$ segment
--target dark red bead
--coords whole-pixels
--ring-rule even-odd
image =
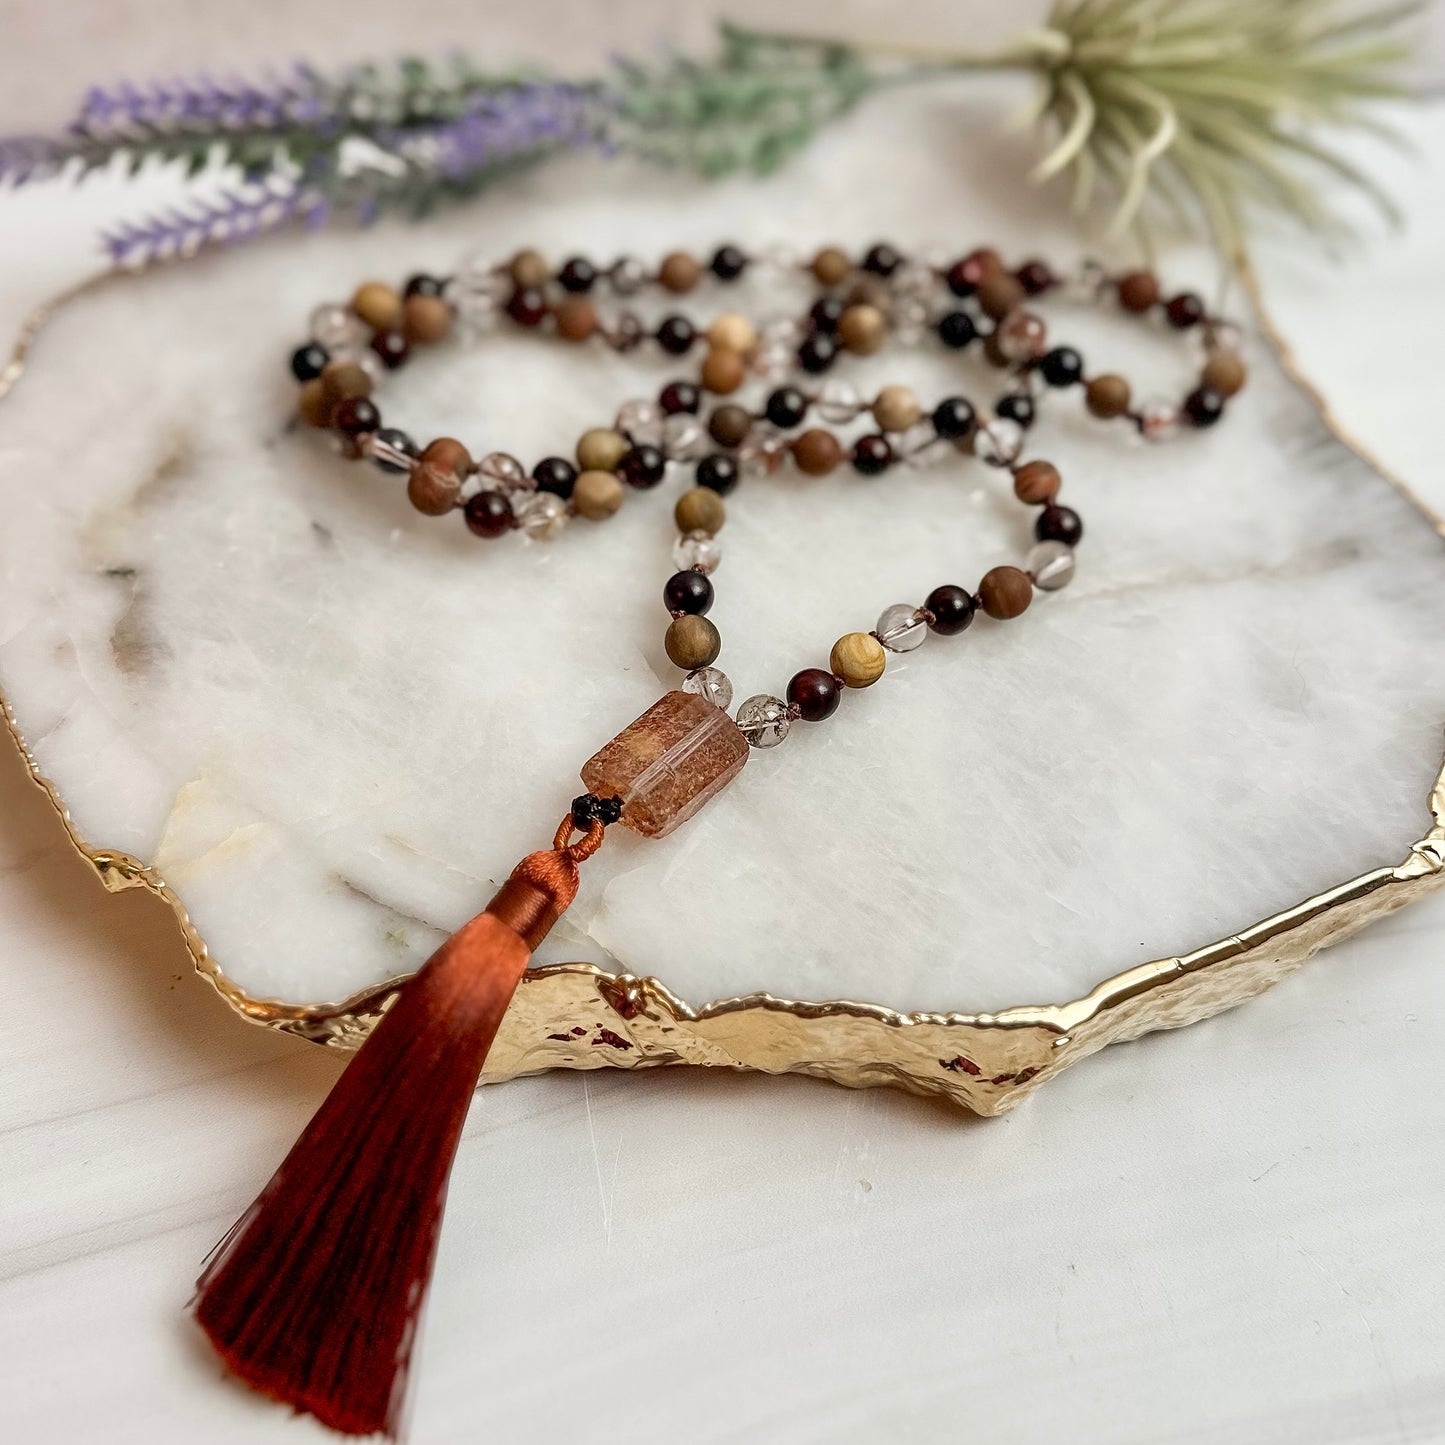
[[[1070,508],[1051,503],[1043,508],[1035,524],[1035,536],[1038,541],[1056,541],[1071,546],[1077,545],[1083,536],[1084,530],[1082,521],[1078,514]]]
[[[836,711],[841,697],[842,688],[836,677],[829,671],[818,668],[807,668],[794,675],[787,686],[787,700],[797,711],[799,717],[805,721],[814,722],[824,720]]]
[[[1177,329],[1189,329],[1200,323],[1204,319],[1206,312],[1202,301],[1196,294],[1187,292],[1176,295],[1167,302],[1165,310],[1170,325]]]
[[[816,331],[805,338],[798,348],[797,357],[800,367],[811,375],[818,375],[827,371],[834,363],[839,352],[839,345],[833,334],[825,331]]]
[[[846,307],[842,299],[829,295],[818,299],[811,308],[809,314],[812,325],[816,331],[831,333],[836,331],[839,322]]]
[[[870,249],[863,260],[862,269],[873,274],[886,278],[892,276],[902,263],[903,257],[894,247],[886,243],[878,243]]]
[[[673,315],[664,319],[657,328],[656,339],[663,350],[673,355],[684,355],[693,345],[696,333],[692,322],[682,315]]]
[[[664,478],[666,466],[664,454],[655,446],[643,444],[632,447],[621,459],[616,472],[624,482],[638,489],[647,489],[657,486]]]
[[[510,502],[505,495],[496,490],[484,490],[471,497],[464,506],[464,516],[467,527],[476,535],[483,538],[495,538],[509,530],[516,524]]]
[[[892,448],[884,436],[876,433],[862,436],[854,444],[852,462],[854,469],[863,475],[874,476],[883,472],[893,460]]]
[[[564,458],[554,456],[541,459],[534,467],[532,475],[537,484],[537,489],[560,497],[565,500],[570,499],[575,485],[577,474],[576,468]]]
[[[702,572],[692,569],[676,572],[665,584],[663,597],[666,608],[670,613],[679,614],[704,615],[710,610],[714,600],[714,588],[709,578]]]
[[[396,369],[406,362],[411,346],[401,331],[378,331],[371,337],[370,348],[383,362],[388,369]]]
[[[976,598],[964,588],[953,584],[945,584],[934,589],[924,601],[924,610],[932,615],[928,625],[931,630],[941,635],[955,635],[965,630],[973,620],[978,606]]]
[[[665,386],[659,396],[659,404],[668,415],[683,413],[696,414],[699,410],[701,395],[700,389],[694,383],[683,381],[676,381]]]
[[[598,272],[593,263],[580,255],[567,260],[558,274],[558,281],[568,293],[580,294],[588,292],[596,282]]]
[[[1203,428],[1214,425],[1223,415],[1226,402],[1224,394],[1214,387],[1200,386],[1188,395],[1184,403],[1184,411],[1192,426]]]
[[[1021,265],[1016,273],[1016,277],[1027,295],[1034,296],[1041,294],[1054,286],[1056,280],[1047,264],[1040,260],[1032,259]]]
[[[352,397],[339,402],[333,411],[332,425],[346,436],[355,436],[373,432],[380,426],[380,415],[377,407],[368,397]]]
[[[507,304],[507,314],[516,323],[525,327],[537,327],[549,312],[544,294],[540,289],[533,287],[519,287],[514,291]]]

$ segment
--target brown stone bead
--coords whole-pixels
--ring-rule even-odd
[[[1236,352],[1220,350],[1211,354],[1203,370],[1201,378],[1202,384],[1215,390],[1228,397],[1237,394],[1245,385],[1247,378],[1247,368]]]
[[[509,264],[509,273],[515,285],[521,289],[543,287],[552,277],[552,270],[543,256],[534,249],[524,249],[514,255]]]
[[[608,428],[592,428],[583,434],[576,447],[576,455],[579,468],[583,471],[595,471],[610,472],[615,471],[622,458],[631,448],[631,442],[618,431]]]
[[[853,262],[846,252],[837,247],[829,247],[820,249],[813,259],[811,268],[816,279],[825,286],[840,286],[853,272]]]
[[[1126,379],[1116,374],[1105,374],[1089,380],[1086,385],[1085,400],[1087,408],[1094,416],[1104,419],[1116,418],[1128,411],[1131,399],[1131,389]]]
[[[674,517],[679,531],[684,534],[695,531],[701,531],[712,535],[721,529],[726,519],[726,509],[722,499],[716,491],[705,487],[694,487],[680,496],[675,506]]]
[[[713,664],[722,649],[720,635],[715,625],[702,615],[686,614],[673,619],[666,632],[664,643],[668,657],[678,667],[689,670]]]
[[[675,294],[681,294],[691,291],[698,284],[703,272],[702,264],[693,256],[685,252],[671,252],[664,258],[659,269],[659,281],[666,290]]]
[[[882,676],[886,666],[886,653],[881,643],[869,633],[853,632],[840,637],[831,650],[829,664],[831,671],[849,687],[860,688],[870,686]]]
[[[922,415],[922,408],[913,390],[905,385],[888,385],[880,391],[872,407],[873,416],[880,429],[886,432],[903,432],[916,423]]]
[[[590,520],[600,520],[614,514],[622,504],[624,496],[624,485],[612,470],[595,469],[582,471],[576,478],[571,499],[572,508],[580,515]]]
[[[984,353],[989,362],[996,367],[1003,369],[1011,365],[1011,361],[1003,349],[1000,330],[996,328],[984,341]]]
[[[1018,568],[1006,565],[993,568],[982,579],[978,588],[979,599],[984,610],[991,617],[1002,620],[1017,617],[1027,610],[1032,598],[1033,586],[1028,574]]]
[[[1030,505],[1044,505],[1053,500],[1057,495],[1061,486],[1061,477],[1056,467],[1046,460],[1037,459],[1029,461],[1018,467],[1014,474],[1014,489],[1019,500]]]
[[[420,454],[420,461],[434,466],[441,470],[449,472],[460,478],[472,471],[473,461],[467,447],[455,438],[442,436],[429,443]]]
[[[333,402],[369,396],[373,386],[371,376],[358,364],[350,362],[332,361],[327,364],[320,377],[327,394]]]
[[[416,509],[426,515],[442,515],[459,504],[462,477],[444,466],[422,460],[411,470],[407,487],[408,498]]]
[[[330,395],[323,379],[318,377],[305,382],[300,388],[298,407],[300,416],[309,425],[320,428],[329,427],[335,399]]]
[[[401,295],[392,287],[377,281],[370,281],[362,284],[354,293],[351,304],[352,310],[369,326],[378,331],[390,331],[398,327],[402,318],[403,304]]]
[[[829,474],[840,465],[844,456],[843,447],[834,434],[822,428],[809,428],[796,437],[791,445],[795,463],[800,471],[811,476],[819,476]]]
[[[754,325],[747,317],[735,312],[719,314],[707,328],[706,336],[712,347],[746,354],[756,345],[757,335]]]
[[[1002,319],[1024,302],[1026,294],[1022,285],[1015,277],[1003,270],[986,273],[978,284],[977,293],[979,305],[984,314],[995,320]]]
[[[708,427],[711,438],[721,446],[731,448],[739,447],[748,435],[752,425],[752,417],[746,409],[738,405],[728,404],[716,408],[709,419]]]
[[[884,313],[874,306],[862,304],[848,306],[838,323],[838,336],[845,348],[854,354],[866,355],[877,351],[885,340],[887,327]]]
[[[568,294],[559,301],[553,311],[558,334],[565,339],[572,341],[583,341],[594,334],[598,326],[598,317],[595,304],[585,295]]]
[[[742,354],[732,349],[714,346],[710,349],[701,367],[700,378],[703,387],[714,394],[725,395],[735,392],[745,381],[747,373],[746,363]]]
[[[425,344],[435,343],[445,338],[451,328],[453,317],[451,308],[441,297],[419,294],[406,297],[403,308],[402,331],[409,341]]]
[[[1117,289],[1120,303],[1126,311],[1137,314],[1145,312],[1152,308],[1159,301],[1160,291],[1158,280],[1151,271],[1140,270],[1126,274],[1118,280]]]

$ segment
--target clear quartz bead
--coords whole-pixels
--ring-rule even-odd
[[[1079,267],[1063,279],[1060,289],[1063,299],[1077,303],[1091,304],[1100,300],[1108,283],[1108,271],[1098,260],[1086,259]]]
[[[791,727],[791,718],[785,701],[771,695],[761,694],[750,697],[741,704],[737,711],[737,724],[750,746],[757,748],[773,747],[784,741]]]
[[[1173,436],[1181,427],[1181,412],[1173,401],[1162,398],[1154,398],[1143,404],[1139,411],[1141,435],[1150,442],[1158,442],[1166,440]]]
[[[520,528],[528,537],[538,541],[549,541],[555,539],[566,525],[568,518],[566,503],[559,497],[551,493],[535,492],[513,501],[513,509]]]
[[[1005,418],[993,418],[979,425],[973,440],[974,454],[988,465],[1002,468],[1011,466],[1021,453],[1024,439],[1022,429],[1017,423]]]
[[[710,574],[716,570],[721,561],[721,549],[716,537],[698,529],[680,535],[673,548],[672,561],[679,572],[691,569]]]
[[[1062,542],[1045,541],[1035,545],[1027,555],[1026,569],[1032,577],[1036,587],[1045,591],[1054,591],[1063,588],[1072,580],[1075,570],[1075,550]]]
[[[668,415],[663,422],[663,449],[670,459],[683,461],[694,460],[708,453],[711,449],[710,439],[703,423],[697,416],[685,413]]]
[[[781,466],[786,453],[786,441],[782,434],[767,423],[755,423],[750,430],[748,437],[738,449],[737,456],[740,475],[747,480],[761,480],[775,473]]]
[[[360,318],[343,305],[330,303],[318,306],[312,313],[309,322],[310,333],[313,340],[332,354],[345,349],[364,347],[367,339],[367,328]]]
[[[731,705],[733,697],[733,685],[725,673],[711,666],[704,666],[689,672],[682,683],[683,690],[703,697],[720,709],[726,711]]]
[[[631,256],[622,256],[615,261],[608,273],[610,283],[613,290],[617,295],[630,296],[637,293],[646,282],[646,271],[640,260]]]
[[[481,490],[493,490],[509,493],[529,492],[535,489],[535,482],[526,472],[521,462],[512,455],[501,452],[492,452],[483,457],[477,465],[477,473]]]
[[[664,413],[656,403],[647,399],[635,399],[624,403],[617,413],[615,426],[636,445],[648,445],[659,446],[663,439]]]
[[[849,382],[836,378],[830,378],[823,385],[819,393],[817,410],[821,419],[832,424],[846,423],[856,418],[864,408],[857,391]]]
[[[505,271],[486,258],[474,257],[463,262],[444,290],[445,299],[454,307],[460,324],[464,331],[477,332],[487,329],[496,321],[511,289],[511,280]]]
[[[932,468],[949,459],[951,451],[937,433],[931,422],[921,421],[905,431],[899,441],[898,450],[906,466],[920,470]]]
[[[933,267],[924,260],[911,260],[900,267],[890,281],[895,295],[917,299],[925,299],[931,295],[938,284]]]
[[[762,266],[776,273],[784,275],[796,272],[801,266],[801,259],[798,250],[787,242],[774,242],[765,246],[760,254],[759,259]]]
[[[919,609],[910,604],[893,604],[880,613],[874,634],[887,650],[900,653],[914,650],[926,640],[928,626]]]
[[[889,311],[890,334],[897,343],[904,346],[916,346],[922,341],[926,333],[929,317],[928,307],[922,299],[915,297],[902,297],[895,301]]]
[[[1243,345],[1243,330],[1234,322],[1223,320],[1210,323],[1204,336],[1211,349],[1238,353]]]
[[[617,314],[611,323],[603,326],[602,335],[607,344],[620,353],[625,354],[637,349],[644,341],[645,329],[642,320],[636,313],[630,310],[623,310]]]
[[[760,379],[771,384],[785,380],[792,371],[796,358],[796,347],[775,338],[763,338],[758,344],[749,358],[749,370]]]

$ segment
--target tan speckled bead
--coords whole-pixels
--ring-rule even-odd
[[[853,632],[838,639],[830,653],[830,670],[850,687],[859,688],[870,686],[882,676],[886,666],[886,653],[881,643],[869,633]]]
[[[1247,379],[1247,369],[1241,358],[1234,352],[1222,350],[1212,353],[1203,370],[1201,379],[1203,384],[1213,388],[1226,396],[1233,396],[1243,388]]]
[[[1104,419],[1113,419],[1128,411],[1131,398],[1131,389],[1126,379],[1116,374],[1105,374],[1089,380],[1086,386],[1085,397],[1086,406],[1094,416]]]
[[[434,466],[459,478],[465,477],[473,468],[473,460],[466,446],[454,438],[443,436],[431,441],[420,454],[420,461]]]
[[[302,384],[299,394],[298,408],[300,416],[309,425],[320,428],[328,428],[335,401],[328,391],[324,381],[319,376]]]
[[[408,499],[416,509],[426,515],[441,515],[453,509],[460,501],[461,479],[451,472],[423,462],[412,469],[407,484]]]
[[[730,394],[738,389],[746,379],[747,371],[746,363],[742,354],[729,348],[713,347],[709,351],[701,367],[700,378],[702,386],[710,392],[720,395]]]
[[[665,634],[665,649],[670,660],[677,666],[686,670],[709,665],[716,660],[721,650],[721,640],[717,628],[705,617],[698,615],[685,615],[673,619]]]
[[[685,534],[698,530],[712,535],[721,529],[726,519],[726,509],[722,499],[717,492],[705,487],[696,487],[682,494],[675,505],[674,517],[679,531]]]
[[[979,583],[978,594],[983,609],[991,617],[1004,620],[1020,616],[1028,607],[1032,599],[1033,586],[1027,574],[1019,568],[1005,565],[992,568]]]
[[[1001,319],[1022,304],[1025,298],[1024,289],[1015,277],[1004,271],[987,273],[980,281],[977,290],[979,305],[984,314],[996,320]]]
[[[415,295],[405,299],[403,308],[402,329],[408,340],[425,344],[435,343],[445,338],[450,331],[453,317],[451,307],[439,296]]]
[[[572,496],[572,506],[578,514],[590,520],[600,520],[614,514],[623,504],[624,486],[612,470],[593,469],[580,472],[576,480]]]
[[[351,306],[356,315],[375,330],[389,331],[397,328],[401,320],[403,307],[402,296],[392,287],[376,280],[361,284],[353,295]]]
[[[752,323],[747,317],[732,312],[719,314],[707,328],[706,336],[711,346],[739,353],[747,353],[757,343],[757,333]]]
[[[881,389],[873,405],[872,413],[880,429],[885,432],[902,432],[917,423],[922,414],[922,408],[913,390],[907,386],[894,384]]]
[[[708,431],[713,440],[723,447],[732,448],[740,446],[747,437],[752,425],[752,417],[746,409],[734,404],[726,404],[715,409],[709,418]]]
[[[544,257],[535,249],[525,249],[516,253],[511,259],[508,269],[512,280],[517,287],[526,288],[541,288],[552,278],[552,270]]]
[[[823,247],[814,257],[811,268],[816,279],[825,286],[840,286],[853,272],[853,264],[847,253],[836,247]]]
[[[841,464],[843,457],[843,447],[833,433],[821,428],[809,428],[797,436],[790,445],[797,468],[806,475],[821,476],[830,473]]]
[[[1030,505],[1043,505],[1053,500],[1058,494],[1061,484],[1061,477],[1056,467],[1046,460],[1036,459],[1023,464],[1014,472],[1014,489],[1019,500]]]
[[[579,468],[584,471],[597,471],[610,472],[615,470],[623,457],[631,448],[631,442],[618,431],[608,428],[593,428],[584,433],[577,443],[576,456]]]
[[[1116,283],[1120,302],[1125,310],[1137,314],[1146,312],[1158,302],[1160,294],[1159,284],[1152,272],[1141,270],[1126,274]]]
[[[838,335],[846,349],[855,354],[866,355],[877,351],[885,339],[887,327],[884,315],[878,308],[864,304],[850,306],[844,311],[838,326]]]
[[[563,338],[572,341],[583,341],[594,334],[598,326],[598,315],[594,304],[585,296],[569,294],[561,299],[554,308],[554,314],[557,332]]]
[[[333,402],[369,396],[374,388],[369,374],[355,362],[331,361],[324,367],[320,378],[327,394]]]
[[[686,252],[676,251],[664,257],[659,269],[659,281],[666,290],[675,294],[682,294],[690,291],[698,284],[702,274],[702,266],[696,258]]]

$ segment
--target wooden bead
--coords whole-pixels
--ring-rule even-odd
[[[406,298],[403,306],[402,329],[407,339],[413,342],[431,344],[444,339],[451,329],[453,317],[451,307],[441,297],[418,294]]]
[[[844,454],[842,445],[832,433],[820,428],[811,428],[801,433],[792,443],[791,447],[796,465],[801,472],[811,476],[827,475],[841,464]]]
[[[1247,379],[1247,368],[1236,352],[1221,350],[1210,355],[1201,375],[1202,383],[1226,396],[1233,396],[1243,388]]]
[[[816,279],[825,286],[840,286],[852,274],[853,264],[847,253],[836,247],[824,247],[818,251],[813,260],[811,268]]]
[[[671,253],[664,258],[659,269],[659,281],[666,290],[675,294],[681,294],[691,291],[701,279],[703,268],[696,258],[687,253],[678,251]]]
[[[368,325],[377,331],[390,331],[399,327],[403,309],[402,297],[395,289],[381,282],[371,281],[362,284],[353,295],[351,306],[356,315]]]
[[[473,461],[467,448],[459,440],[443,436],[429,443],[420,454],[420,461],[434,466],[441,470],[449,472],[460,478],[468,474],[473,469]]]
[[[1116,418],[1128,411],[1131,398],[1131,389],[1126,379],[1115,374],[1105,374],[1088,380],[1085,392],[1086,407],[1094,416],[1104,419]]]
[[[715,625],[702,615],[688,614],[673,619],[666,632],[664,643],[667,656],[678,667],[689,670],[713,664],[722,649],[720,635]]]
[[[583,471],[615,471],[622,458],[631,448],[631,442],[618,431],[608,428],[593,428],[584,433],[577,443],[576,456],[579,468]]]
[[[989,616],[1002,620],[1017,617],[1027,610],[1032,598],[1033,587],[1027,573],[1018,568],[1006,565],[992,568],[979,583],[978,593],[982,607]]]
[[[706,335],[711,347],[745,354],[757,344],[757,332],[749,319],[737,313],[723,313],[716,317],[707,329]]]
[[[583,470],[576,478],[571,500],[573,508],[578,514],[590,520],[600,520],[613,514],[623,505],[624,485],[611,469]]]
[[[838,639],[830,653],[830,670],[850,687],[859,688],[870,686],[882,676],[886,666],[886,653],[881,643],[869,633],[853,632]]]
[[[872,305],[854,304],[846,309],[839,321],[838,336],[845,348],[854,354],[866,355],[877,351],[884,341],[886,334],[886,320],[882,311]]]
[[[905,385],[888,385],[879,392],[872,409],[873,416],[881,430],[887,432],[902,432],[917,423],[922,414],[922,408],[913,390]]]
[[[1137,314],[1148,311],[1158,302],[1160,293],[1159,283],[1151,271],[1141,270],[1129,273],[1119,279],[1117,289],[1120,302],[1125,311]]]
[[[330,394],[324,381],[319,377],[307,381],[300,387],[298,407],[300,416],[308,425],[319,428],[328,428],[335,400]]]
[[[738,405],[728,404],[716,408],[709,419],[708,427],[711,438],[721,446],[731,448],[739,447],[747,437],[752,426],[752,417],[746,409]]]
[[[334,402],[370,396],[372,389],[372,378],[359,364],[350,362],[332,361],[323,369],[320,379],[330,399]]]
[[[985,275],[979,283],[977,291],[978,302],[984,314],[999,321],[1024,302],[1026,296],[1022,285],[1016,278],[1004,271],[997,271]]]
[[[593,302],[584,295],[568,294],[557,303],[554,314],[557,331],[560,336],[571,341],[583,341],[593,335],[598,326],[598,315]]]
[[[460,476],[446,468],[423,461],[411,470],[407,487],[408,498],[416,509],[426,515],[442,515],[459,504],[462,481]]]
[[[705,487],[696,487],[682,494],[675,506],[674,517],[679,531],[684,534],[695,531],[701,531],[711,535],[720,530],[726,521],[726,509],[722,499],[716,491]]]
[[[700,376],[701,383],[706,390],[719,395],[726,395],[736,391],[746,379],[747,369],[743,354],[729,348],[713,347],[709,351],[702,365]]]
[[[1061,485],[1061,477],[1056,467],[1046,460],[1031,460],[1018,468],[1014,475],[1014,489],[1019,500],[1030,505],[1043,505],[1053,500],[1057,495]]]
[[[519,289],[542,288],[552,277],[552,271],[544,257],[534,249],[524,249],[515,254],[509,264],[509,272],[514,283]]]

